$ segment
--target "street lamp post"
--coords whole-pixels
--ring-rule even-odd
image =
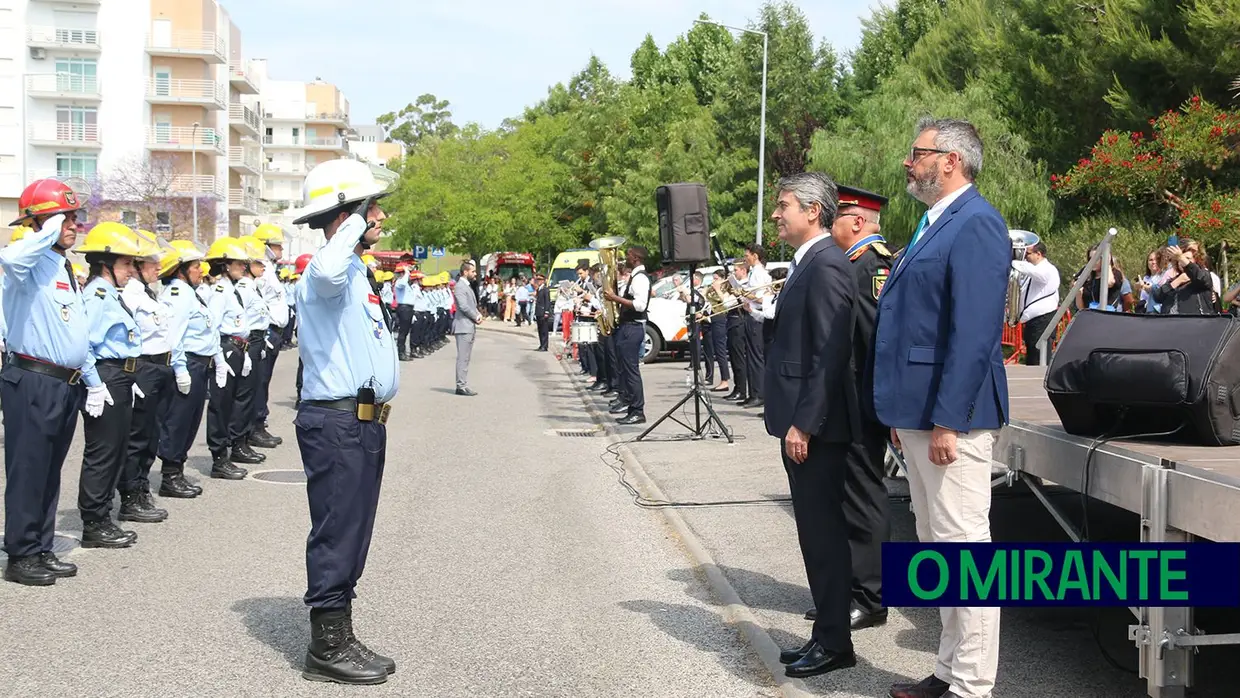
[[[764,178],[765,164],[766,108],[768,61],[768,46],[769,38],[767,32],[731,26],[698,19],[694,23],[712,25],[731,30],[763,36],[763,55],[759,153],[756,237],[756,243],[761,246],[763,238],[762,231],[764,213]]]
[[[192,209],[193,241],[196,246],[199,245],[198,202],[198,197],[196,177],[196,160],[197,144],[196,135],[200,125],[197,121],[192,124],[191,141],[192,163],[191,194],[192,196]]]

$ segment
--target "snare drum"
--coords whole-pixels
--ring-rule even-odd
[[[582,323],[573,327],[575,329],[580,328],[581,332],[581,336],[580,343],[598,343],[598,328],[596,323]]]
[[[582,343],[581,335],[582,337],[583,324],[579,323],[571,325],[570,332],[570,339],[571,343],[578,344]]]

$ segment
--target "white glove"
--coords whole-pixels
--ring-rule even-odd
[[[96,418],[100,416],[104,410],[105,404],[110,405],[114,404],[113,398],[108,390],[106,385],[101,383],[100,385],[88,388],[85,406],[86,413],[90,416]]]
[[[222,389],[226,387],[228,375],[234,375],[231,367],[227,364],[225,355],[222,352],[216,356],[215,361],[216,382],[217,386]]]
[[[244,361],[242,371],[242,377],[247,377],[251,373],[252,369],[252,361],[250,357],[247,352],[244,357]]]
[[[267,352],[268,351],[264,350],[260,352],[260,359],[264,361],[267,357]]]
[[[132,391],[133,395],[136,399],[145,399],[146,396],[137,383],[135,382],[132,387]]]
[[[192,385],[192,380],[188,371],[180,371],[175,374],[175,377],[178,391],[182,394],[187,394],[190,392]]]
[[[48,219],[40,229],[40,235],[46,234],[55,230],[59,238],[59,232],[65,220],[65,214],[58,214]]]
[[[268,338],[265,342],[267,349],[275,350],[273,345]]]

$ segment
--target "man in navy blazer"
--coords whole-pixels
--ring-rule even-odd
[[[982,166],[983,145],[975,128],[966,121],[924,119],[918,125],[916,138],[904,163],[910,194],[930,207],[896,264],[880,295],[872,360],[874,409],[880,422],[891,428],[891,439],[904,453],[919,539],[926,542],[989,542],[990,483],[992,446],[1008,415],[1008,396],[1001,344],[1006,292],[1012,255],[1007,223],[972,185]],[[987,698],[992,692],[998,667],[999,608],[943,608],[938,661],[933,675],[917,684],[899,684],[891,688],[891,698]]]
[[[857,307],[857,290],[849,260],[830,234],[838,208],[838,188],[825,174],[804,173],[783,178],[779,183],[779,197],[771,218],[776,221],[780,238],[795,248],[794,258],[776,304],[770,343],[765,358],[765,424],[768,434],[780,439],[801,550],[817,614],[809,641],[799,649],[781,653],[788,677],[809,677],[856,665],[851,636],[851,557],[843,505],[849,445],[860,436],[860,411],[854,371],[852,335]]]

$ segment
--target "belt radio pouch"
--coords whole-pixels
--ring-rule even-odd
[[[359,420],[364,421],[373,421],[375,416],[375,392],[373,388],[367,387],[363,387],[358,390],[356,398],[356,415]]]

